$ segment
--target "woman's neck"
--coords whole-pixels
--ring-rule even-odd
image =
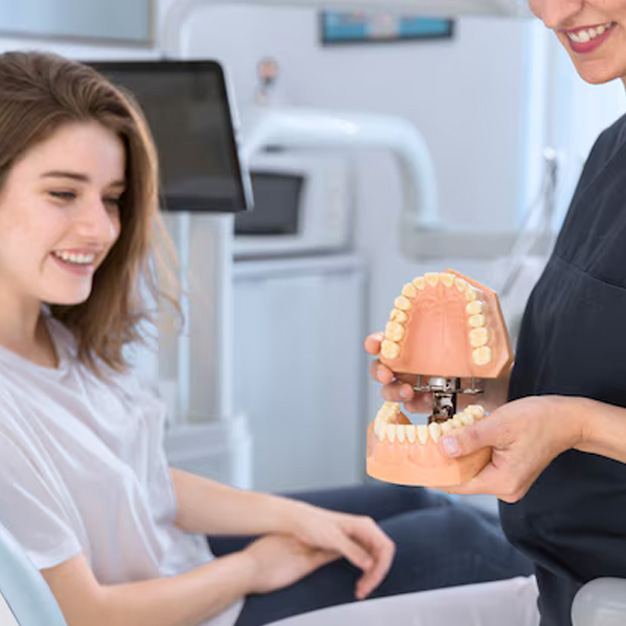
[[[5,306],[0,313],[0,346],[5,348],[38,365],[54,368],[58,367],[58,358],[39,303],[37,307],[29,307],[27,309],[13,310]]]

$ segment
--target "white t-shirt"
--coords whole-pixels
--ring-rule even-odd
[[[76,343],[71,333],[58,321],[46,317],[59,360],[58,368],[41,367],[0,346],[0,520],[16,538],[38,569],[55,566],[80,553],[84,554],[99,584],[118,584],[180,574],[208,562],[213,558],[204,537],[183,532],[173,523],[176,515],[176,500],[163,447],[165,404],[129,374],[113,374],[105,382],[76,360]],[[242,605],[241,600],[206,625],[232,626]]]

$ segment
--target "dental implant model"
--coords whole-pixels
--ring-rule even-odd
[[[395,301],[381,346],[380,361],[397,374],[417,375],[415,391],[433,393],[433,412],[426,424],[415,425],[402,412],[398,403],[385,402],[367,429],[367,474],[380,480],[399,484],[438,487],[458,485],[472,479],[490,460],[491,448],[486,448],[457,459],[448,458],[439,451],[437,443],[441,436],[486,417],[484,407],[474,403],[457,413],[457,394],[478,395],[482,393],[483,380],[500,378],[507,375],[513,361],[513,354],[496,292],[452,270],[441,273],[429,273],[405,285],[400,296]]]

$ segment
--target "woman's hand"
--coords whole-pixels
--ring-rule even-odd
[[[537,477],[554,458],[567,449],[578,446],[583,440],[584,424],[576,405],[577,399],[558,396],[532,396],[509,403],[496,410],[488,418],[454,431],[439,440],[438,445],[442,453],[450,457],[460,457],[487,446],[493,447],[491,462],[473,479],[464,485],[446,490],[450,493],[463,494],[491,494],[507,502],[515,502],[524,496]]]
[[[248,593],[268,593],[288,586],[296,582],[322,566],[340,557],[340,553],[312,547],[304,543],[293,536],[281,534],[268,534],[256,540],[245,548],[240,554],[247,556],[251,565]]]
[[[386,575],[391,565],[395,551],[395,544],[371,518],[332,511],[300,502],[294,502],[291,519],[290,532],[300,541],[310,547],[341,555],[364,572],[356,584],[355,594],[358,599],[366,598],[380,583]]]
[[[409,412],[422,413],[432,413],[433,403],[432,393],[416,393],[412,386],[417,382],[417,376],[401,374],[397,375],[379,360],[374,360],[370,365],[370,373],[373,379],[383,384],[382,395],[386,401],[402,403],[404,408]],[[508,376],[504,378],[484,381],[484,392],[479,401],[487,411],[492,411],[506,402],[507,397],[509,380]],[[368,336],[364,343],[366,351],[373,356],[378,356],[383,338],[383,333],[378,332]],[[459,410],[478,402],[476,396],[458,395]]]

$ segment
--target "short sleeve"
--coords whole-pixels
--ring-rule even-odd
[[[71,527],[52,474],[45,471],[45,463],[38,456],[36,448],[26,449],[19,436],[0,428],[0,521],[21,545],[37,569],[43,569],[55,566],[82,552],[80,544]],[[0,422],[4,418],[0,414]]]

